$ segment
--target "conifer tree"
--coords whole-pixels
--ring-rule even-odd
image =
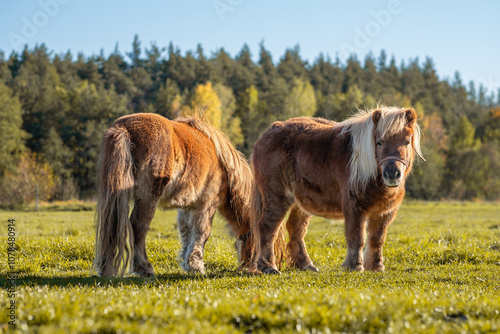
[[[42,139],[42,154],[45,161],[50,161],[50,163],[55,175],[61,180],[66,180],[70,179],[72,175],[71,171],[71,167],[74,163],[74,156],[70,149],[63,142],[61,138],[53,126],[48,132],[45,138]]]
[[[331,63],[330,59],[325,59],[322,53],[320,55],[313,65],[311,69],[310,74],[311,83],[317,91],[318,91],[324,96],[330,94],[334,94],[340,92],[342,88],[343,79],[343,75],[342,71],[339,66],[336,66]]]
[[[451,154],[455,154],[461,150],[472,149],[476,148],[479,143],[477,139],[475,139],[475,130],[473,126],[469,121],[466,116],[462,116],[456,126],[453,130],[450,136],[450,150]]]
[[[288,84],[291,86],[293,85],[293,79],[297,77],[302,78],[307,77],[306,64],[300,57],[300,48],[298,44],[294,48],[290,48],[285,51],[285,54],[278,64],[277,69],[278,72],[286,82]]]
[[[317,107],[316,101],[316,97],[312,85],[307,81],[298,78],[294,78],[292,87],[288,95],[285,100],[284,105],[283,113],[277,116],[279,120],[285,120],[289,118],[305,116],[306,117],[311,117],[315,114]]]
[[[12,77],[9,69],[8,64],[5,60],[3,51],[0,50],[0,82],[5,83],[10,81]]]
[[[345,93],[353,86],[355,85],[359,88],[364,75],[363,70],[356,56],[357,55],[352,55],[347,59],[347,64],[343,72],[344,76],[343,84],[342,88],[342,92]]]
[[[221,125],[220,129],[225,133],[233,144],[239,146],[243,145],[244,139],[241,127],[241,119],[235,115],[236,105],[236,100],[232,91],[230,88],[218,83],[213,88],[220,100],[221,104]]]
[[[260,135],[269,125],[277,119],[268,108],[266,103],[259,99],[259,94],[257,90],[254,86],[250,86],[245,92],[240,94],[237,103],[237,115],[241,118],[242,124],[244,124],[243,130],[245,146],[244,147],[244,151],[247,155],[251,154],[254,144]]]
[[[132,43],[132,51],[126,54],[131,60],[131,66],[134,68],[140,67],[142,65],[142,61],[140,57],[141,55],[141,50],[139,38],[137,34],[136,34]]]
[[[178,116],[180,111],[179,106],[182,102],[179,88],[175,82],[169,78],[165,81],[165,84],[161,86],[157,95],[155,109],[157,113],[170,119],[173,119]]]
[[[69,109],[66,89],[61,81],[56,68],[51,62],[47,48],[43,45],[36,47],[31,53],[28,49],[23,50],[22,63],[18,73],[14,80],[15,93],[21,102],[24,113],[23,117],[24,129],[32,135],[28,142],[28,147],[34,151],[39,153],[41,146],[41,140],[50,127],[57,126],[65,117],[66,113]]]
[[[25,142],[29,138],[29,134],[23,130],[22,126],[23,120],[22,121],[21,104],[18,98],[12,95],[12,90],[0,81],[0,179],[2,178],[5,171],[8,170],[12,170],[20,154],[26,150]]]
[[[198,44],[196,53],[197,57],[196,76],[197,82],[200,83],[204,84],[212,80],[212,67],[210,62],[208,61],[203,53],[203,49],[201,45],[202,44]]]

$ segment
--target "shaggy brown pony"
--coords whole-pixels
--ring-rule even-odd
[[[416,153],[420,156],[420,131],[415,110],[382,107],[368,112],[363,111],[340,123],[314,118],[296,118],[283,122],[276,122],[259,138],[254,147],[252,159],[254,171],[253,210],[252,232],[256,243],[255,257],[247,270],[253,272],[278,273],[273,246],[280,236],[280,227],[288,211],[290,212],[286,225],[290,239],[286,247],[286,258],[288,265],[303,270],[318,271],[309,257],[304,240],[311,214],[332,219],[345,219],[345,231],[347,246],[347,257],[342,265],[349,270],[356,271],[371,270],[380,271],[384,269],[382,251],[387,228],[394,218],[405,193],[405,180],[409,173]],[[363,257],[367,231],[369,235]]]
[[[236,242],[240,261],[246,262],[250,255],[249,223],[251,184],[252,180],[250,167],[245,159],[231,144],[224,134],[206,122],[198,119],[179,119],[171,121],[159,115],[142,113],[121,117],[106,131],[103,139],[98,167],[98,200],[96,216],[96,255],[93,268],[104,277],[123,275],[127,267],[140,276],[152,276],[154,272],[146,254],[145,239],[158,202],[169,208],[179,208],[177,223],[182,244],[181,259],[184,270],[204,273],[203,253],[205,243],[210,235],[213,216],[218,209],[227,220],[233,236],[240,237]],[[134,205],[129,218],[129,202],[132,198]]]

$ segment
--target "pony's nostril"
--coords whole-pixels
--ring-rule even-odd
[[[400,178],[401,174],[402,173],[398,170],[396,170],[395,173],[395,178],[398,179]]]
[[[383,173],[383,177],[386,179],[390,178],[389,177],[389,174],[387,170],[386,169]]]

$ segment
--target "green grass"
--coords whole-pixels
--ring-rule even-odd
[[[205,261],[208,273],[204,276],[184,273],[176,260],[180,245],[175,225],[175,212],[157,211],[148,236],[148,253],[158,278],[147,280],[135,277],[104,279],[90,276],[94,244],[93,211],[0,212],[2,252],[0,256],[0,323],[7,323],[6,309],[10,300],[5,289],[7,285],[7,218],[15,218],[18,250],[16,264],[19,271],[15,298],[17,331],[44,333],[91,332],[194,333],[285,332],[326,333],[333,332],[436,333],[487,333],[500,331],[500,209],[498,203],[443,203],[408,202],[401,209],[395,222],[390,226],[384,249],[386,271],[382,273],[347,273],[340,267],[346,253],[342,222],[313,218],[306,240],[309,252],[320,273],[301,272],[285,268],[280,276],[246,276],[234,272],[238,264],[231,239],[222,219],[216,218],[212,235],[206,245]],[[0,331],[8,330],[8,326],[0,324]]]

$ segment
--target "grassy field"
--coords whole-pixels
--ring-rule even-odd
[[[158,210],[148,236],[148,253],[158,278],[146,280],[135,277],[108,279],[90,277],[94,243],[93,211],[61,211],[19,212],[0,212],[2,250],[0,257],[0,331],[9,331],[7,315],[11,300],[15,301],[17,331],[44,333],[92,332],[193,333],[285,332],[324,333],[348,332],[423,333],[487,333],[500,331],[500,207],[498,203],[436,203],[408,202],[401,209],[395,222],[390,226],[384,250],[386,271],[382,273],[348,273],[340,267],[346,253],[342,222],[314,218],[306,239],[311,257],[321,273],[301,272],[285,268],[280,276],[248,276],[235,273],[238,261],[223,219],[217,218],[212,235],[207,243],[205,259],[207,275],[184,274],[176,260],[180,245],[175,224],[176,213]],[[17,252],[14,265],[19,272],[13,299],[8,296],[7,235],[7,221],[10,217],[15,219]],[[76,205],[75,210],[89,207]]]

